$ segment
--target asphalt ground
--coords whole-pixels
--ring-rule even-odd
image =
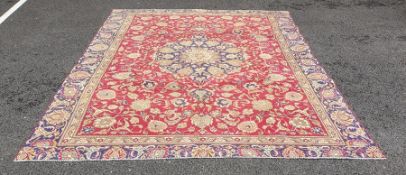
[[[64,0],[29,0],[0,26],[0,174],[206,174],[361,174],[405,174],[406,124],[406,0],[385,0],[381,1],[365,0],[346,0],[342,1],[304,0],[293,1],[215,0],[196,1],[188,0],[137,0]],[[112,10],[121,8],[134,9],[230,9],[286,10],[290,11],[296,23],[321,64],[332,77],[362,123],[369,131],[375,141],[379,143],[387,156],[388,160],[333,160],[329,159],[315,160],[269,159],[201,159],[167,160],[105,161],[81,162],[13,162],[14,157],[20,146],[30,135],[38,120],[64,79],[82,54],[99,28]],[[0,0],[0,12],[5,12],[4,4],[11,7],[7,0]]]
[[[19,1],[17,0],[0,0],[0,16],[4,13],[10,8],[17,2]]]

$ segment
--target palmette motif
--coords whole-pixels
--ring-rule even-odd
[[[245,11],[177,10],[114,10],[92,42],[84,55],[65,81],[34,133],[17,155],[16,160],[85,160],[140,159],[212,157],[350,158],[385,158],[381,151],[362,128],[346,104],[331,80],[313,57],[287,12]]]

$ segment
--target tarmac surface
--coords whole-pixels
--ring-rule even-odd
[[[10,8],[17,2],[19,1],[17,0],[0,0],[0,16],[4,13]]]
[[[346,0],[342,1],[304,0],[293,1],[215,0],[196,1],[188,0],[157,1],[151,0],[107,0],[103,1],[93,0],[29,0],[0,26],[0,174],[155,174],[301,174],[405,174],[406,156],[406,43],[406,0],[385,0],[381,1],[365,0]],[[290,11],[296,23],[321,64],[332,77],[362,123],[386,153],[388,160],[334,160],[330,159],[314,160],[273,159],[195,159],[173,160],[100,161],[86,162],[13,162],[14,157],[21,145],[27,140],[59,86],[82,54],[112,9],[232,9],[285,10]],[[3,4],[11,8],[12,3],[6,3],[1,0],[0,5],[0,14],[7,10]]]

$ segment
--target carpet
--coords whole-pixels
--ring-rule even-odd
[[[16,161],[40,160],[112,160],[198,158],[330,158],[353,159],[385,159],[383,153],[358,121],[330,78],[312,55],[308,46],[304,41],[288,12],[278,11],[165,10],[114,10],[99,31],[82,57],[63,83],[31,136],[16,156]]]

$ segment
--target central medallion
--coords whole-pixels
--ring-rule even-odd
[[[201,83],[208,81],[212,77],[219,77],[231,73],[240,71],[240,67],[246,57],[242,50],[231,43],[224,42],[217,39],[209,39],[203,35],[196,35],[190,39],[182,40],[165,45],[156,52],[154,56],[155,61],[157,61],[162,69],[166,71],[181,77],[187,76],[191,78],[196,82]]]
[[[190,49],[181,54],[180,58],[185,62],[195,64],[197,64],[214,63],[218,62],[220,58],[220,56],[219,52],[214,51],[207,48],[193,47],[195,48],[190,48]]]

